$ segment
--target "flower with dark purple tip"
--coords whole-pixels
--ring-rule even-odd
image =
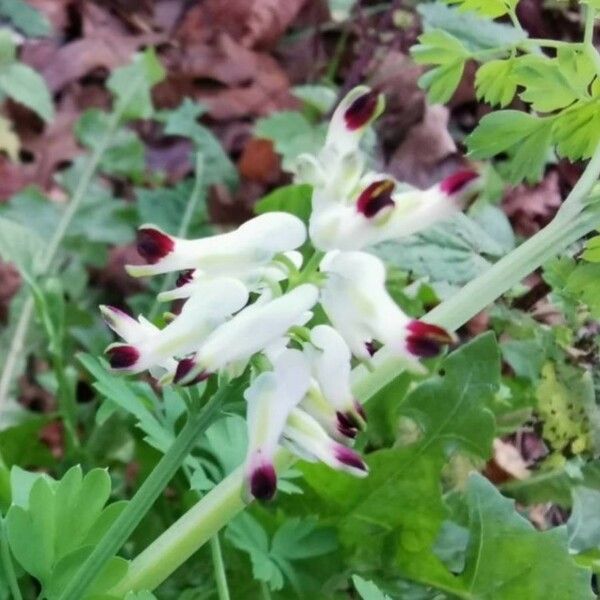
[[[406,328],[407,332],[406,341],[406,345],[409,352],[415,356],[422,358],[428,358],[437,356],[441,351],[444,346],[452,344],[455,340],[454,336],[441,327],[421,321],[415,320],[409,323]]]
[[[389,178],[384,180],[376,181],[367,186],[361,193],[358,198],[356,204],[357,211],[369,219],[374,218],[386,209],[394,208],[395,203],[392,196],[395,186],[395,182]]]

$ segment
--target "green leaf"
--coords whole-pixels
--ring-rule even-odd
[[[206,186],[218,183],[224,183],[232,187],[236,185],[238,181],[237,169],[223,149],[220,143],[210,130],[198,122],[198,118],[206,111],[205,106],[186,97],[177,109],[161,113],[161,118],[165,123],[165,134],[186,137],[193,141],[196,151],[202,154],[204,165],[202,177]]]
[[[553,135],[559,155],[573,161],[590,158],[600,142],[600,97],[596,95],[592,99],[578,102],[572,107],[559,114],[555,119]]]
[[[513,76],[513,71],[515,62],[512,58],[505,60],[493,60],[481,66],[478,70],[476,76],[476,88],[477,98],[486,102],[493,106],[499,105],[503,107],[507,106],[511,102],[515,95],[517,88],[517,82]]]
[[[315,125],[300,113],[292,111],[282,111],[260,119],[256,123],[254,133],[256,137],[268,139],[273,141],[275,149],[283,158],[283,165],[286,170],[290,170],[297,157],[303,153],[316,154],[321,148],[325,140],[326,124]]]
[[[475,221],[461,213],[442,224],[398,242],[388,242],[378,245],[375,250],[378,256],[388,264],[427,278],[433,282],[443,282],[455,285],[463,285],[487,270],[494,261],[505,254],[506,249]]]
[[[534,182],[541,178],[550,149],[553,130],[552,131],[553,120],[549,118],[539,118],[520,111],[506,110],[494,112],[485,116],[472,134],[466,140],[470,156],[475,159],[484,159],[493,157],[501,153],[507,153],[510,159],[507,166],[509,180],[515,184],[523,180]]]
[[[579,263],[567,279],[567,283],[565,289],[566,292],[573,295],[582,302],[588,306],[592,315],[596,318],[600,318],[600,263]]]
[[[472,52],[500,47],[510,44],[515,44],[527,38],[526,33],[506,23],[499,23],[483,18],[472,12],[466,12],[455,8],[451,8],[440,2],[418,4],[417,9],[422,18],[425,31],[433,29],[442,29],[458,39]]]
[[[143,188],[135,188],[136,202],[139,215],[139,223],[153,223],[173,235],[177,235],[181,225],[182,216],[189,201],[194,188],[194,181],[187,179],[172,187],[151,189]],[[188,232],[189,237],[204,237],[210,233],[211,229],[207,212],[205,191],[201,190],[202,195],[192,216],[190,228]]]
[[[25,570],[41,582],[50,598],[57,598],[69,577],[83,562],[97,542],[98,523],[102,523],[101,529],[105,530],[120,512],[110,506],[105,508],[110,492],[110,477],[104,469],[93,469],[84,478],[80,467],[72,467],[59,482],[46,477],[37,477],[31,487],[26,505],[13,503],[6,516],[8,542],[14,557]],[[113,559],[92,585],[91,592],[103,591],[113,586],[124,574],[128,564],[121,559]]]
[[[284,211],[295,215],[307,223],[311,213],[311,209],[312,187],[307,184],[292,184],[278,188],[261,199],[254,206],[256,214],[262,214],[275,211]]]
[[[37,37],[48,36],[51,32],[51,28],[50,24],[44,15],[23,0],[0,0],[0,16],[5,18],[11,21],[15,28],[19,29],[25,35],[29,37]]]
[[[567,523],[567,527],[569,539],[569,546],[572,551],[579,553],[599,548],[600,546],[600,513],[598,509],[600,505],[600,491],[580,486],[576,486],[572,491],[573,499],[573,509],[571,514]]]
[[[115,98],[115,105],[113,110],[122,112],[122,120],[148,119],[155,113],[151,97],[151,88],[165,78],[165,71],[152,47],[140,54],[136,55],[132,62],[113,71],[107,81],[107,87],[113,94]]]
[[[467,549],[466,566],[461,578],[472,597],[489,597],[492,593],[494,600],[513,600],[518,597],[530,600],[563,600],[567,598],[590,599],[594,597],[591,588],[591,573],[577,566],[568,552],[566,527],[561,527],[540,533],[526,520],[515,511],[513,501],[503,498],[489,481],[479,475],[471,475],[467,490],[467,500],[469,511],[469,528],[471,537]]]
[[[51,121],[54,115],[54,109],[52,99],[49,91],[43,78],[35,71],[30,67],[21,63],[14,62],[14,63],[0,65],[0,90],[14,100],[26,106],[35,112],[43,119],[47,122]]]
[[[35,272],[37,263],[45,246],[43,242],[39,236],[28,228],[20,224],[2,217],[0,217],[0,258],[4,261],[12,263],[18,268],[20,272],[31,278]]]
[[[541,470],[524,480],[508,482],[501,487],[503,491],[523,504],[532,505],[553,502],[568,509],[572,503],[572,489],[578,486],[583,486],[600,490],[600,461],[592,461],[584,463],[582,458],[578,457],[568,462],[561,469],[547,470]]]
[[[366,580],[355,574],[352,578],[354,585],[362,600],[391,600],[391,597],[385,594],[372,582]]]
[[[444,0],[449,4],[454,5],[458,5],[459,9],[465,11],[472,11],[484,17],[497,18],[503,16],[516,8],[519,0]]]
[[[462,586],[432,551],[446,515],[439,480],[446,454],[458,450],[483,457],[489,456],[494,432],[494,417],[487,407],[498,389],[500,378],[499,352],[493,336],[488,333],[453,353],[442,362],[440,373],[417,385],[400,406],[400,413],[414,419],[422,430],[418,441],[407,447],[382,450],[366,455],[370,473],[366,479],[358,480],[318,465],[303,465],[306,482],[323,503],[320,513],[322,519],[336,524],[342,543],[353,556],[353,563],[378,568],[393,562],[403,576],[448,590],[462,591]]]
[[[519,85],[526,89],[519,95],[523,101],[531,104],[533,109],[540,112],[550,112],[567,107],[577,100],[588,96],[587,88],[596,74],[593,66],[584,55],[563,52],[560,59],[552,59],[545,57],[528,55],[517,59],[513,74]]]
[[[256,579],[269,583],[272,590],[282,589],[286,579],[298,589],[298,578],[296,572],[295,562],[332,553],[337,547],[337,541],[333,529],[320,527],[316,518],[311,517],[304,519],[296,518],[288,519],[275,532],[271,541],[262,525],[247,512],[239,516],[230,523],[226,532],[226,539],[237,548],[249,554],[253,567],[253,573]]]
[[[142,180],[146,169],[145,160],[145,150],[143,144],[136,133],[127,129],[120,129],[112,136],[110,146],[104,150],[100,164],[100,169],[109,175],[128,178],[136,183]],[[110,116],[106,113],[98,109],[88,109],[78,120],[75,126],[75,133],[79,142],[90,149],[95,150],[102,144],[107,133]]]
[[[419,44],[411,48],[411,55],[417,64],[432,65],[439,65],[424,74],[419,81],[419,85],[428,91],[428,97],[431,103],[443,103],[449,100],[458,86],[462,77],[465,62],[471,54],[458,39],[441,29],[424,32],[418,39]]]

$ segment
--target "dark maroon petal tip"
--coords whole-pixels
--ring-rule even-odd
[[[389,206],[393,207],[395,203],[391,195],[395,187],[394,181],[387,179],[374,182],[364,189],[358,198],[356,205],[358,211],[366,217],[371,218],[375,217],[380,211]]]
[[[360,455],[353,450],[344,446],[338,444],[335,448],[335,456],[338,461],[343,464],[347,466],[355,468],[366,472],[368,470],[366,465],[362,459]]]
[[[134,346],[128,345],[116,345],[108,349],[107,352],[111,368],[116,369],[124,369],[132,367],[137,361],[140,355],[139,351]]]
[[[407,327],[408,334],[406,341],[408,351],[414,355],[423,358],[428,358],[436,356],[440,353],[442,346],[452,344],[455,338],[449,332],[438,326],[415,320],[410,323]]]
[[[374,340],[369,341],[365,342],[365,347],[367,352],[371,357],[374,356],[377,350],[377,346]]]
[[[479,177],[479,173],[469,170],[463,170],[457,172],[443,180],[440,184],[441,191],[450,196],[462,191],[467,185]]]
[[[174,383],[178,384],[185,379],[193,369],[197,366],[195,362],[192,358],[184,358],[178,362],[178,363],[174,377]],[[205,371],[202,371],[189,381],[185,381],[184,385],[193,385],[201,382],[207,379],[211,375]]]
[[[343,413],[340,411],[336,411],[337,424],[337,428],[339,432],[347,437],[351,438],[355,438],[357,434],[357,430],[361,427],[357,420],[355,416],[349,413]]]
[[[137,249],[139,254],[150,264],[154,264],[174,250],[175,243],[172,238],[158,229],[150,227],[146,227],[139,230],[137,236]]]
[[[271,500],[275,495],[277,487],[277,477],[276,472],[272,464],[268,463],[264,463],[252,472],[250,478],[250,492],[256,499],[266,501]]]
[[[372,90],[363,94],[354,100],[346,110],[344,114],[345,123],[349,130],[354,130],[359,129],[368,123],[373,117],[377,108],[379,94]]]
[[[176,287],[181,287],[189,283],[193,280],[194,269],[190,269],[180,273],[176,281]]]

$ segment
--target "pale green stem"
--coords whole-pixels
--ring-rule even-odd
[[[202,196],[203,182],[204,160],[203,156],[200,152],[196,155],[195,178],[194,185],[188,201],[177,233],[177,237],[186,237],[195,211],[199,203]],[[169,274],[165,277],[159,293],[163,292],[173,287],[176,278],[173,274]],[[157,299],[152,306],[148,318],[151,322],[157,315],[160,307],[160,303]]]
[[[125,578],[112,592],[122,594],[132,590],[154,589],[245,507],[242,497],[244,479],[242,470],[238,469],[210,492],[158,538],[133,561]],[[589,209],[569,223],[558,217],[551,224],[520,246],[427,315],[425,319],[453,330],[461,326],[512,287],[528,274],[600,224],[600,216],[595,207]],[[396,361],[385,361],[370,373],[359,366],[360,376],[354,386],[354,393],[364,403],[402,372],[402,364]],[[577,186],[569,197],[569,205],[580,204],[595,182],[594,170],[595,164],[590,163],[583,177],[587,185]],[[283,452],[278,465],[280,469],[290,464],[289,454]]]
[[[4,520],[0,518],[0,561],[7,579],[7,583],[12,596],[13,600],[22,600],[22,595],[19,587],[10,552]]]
[[[597,10],[588,5],[586,9],[585,24],[584,42],[583,46],[586,53],[593,63],[599,76],[600,76],[600,55],[594,45],[594,35],[595,27],[596,11]]]
[[[87,161],[71,199],[44,253],[36,270],[36,274],[40,276],[47,274],[52,266],[64,237],[75,215],[86,195],[88,188],[97,169],[104,153],[111,143],[114,135],[120,123],[123,112],[127,107],[130,99],[135,93],[142,80],[137,78],[132,83],[126,93],[119,109],[113,112],[108,122],[105,134]],[[34,310],[34,300],[30,296],[25,302],[9,347],[6,356],[0,380],[0,417],[2,413],[2,407],[6,403],[21,354],[24,348]]]
[[[219,533],[218,532],[210,538],[210,544],[217,590],[219,600],[230,600],[227,578],[221,548],[219,537]]]
[[[173,443],[109,529],[94,549],[63,591],[58,600],[79,600],[85,596],[85,592],[100,572],[108,560],[117,553],[135,529],[182,464],[199,437],[213,421],[221,408],[228,391],[226,385],[215,393],[200,411],[190,413],[187,422]]]
[[[263,600],[271,600],[272,597],[268,586],[266,582],[262,581],[261,584],[261,596]]]

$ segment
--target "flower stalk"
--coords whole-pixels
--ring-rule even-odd
[[[426,317],[427,321],[455,330],[548,260],[600,225],[600,210],[589,200],[584,204],[600,173],[600,151],[597,151],[580,180],[564,203],[565,209],[573,210],[574,216],[568,217],[561,211],[549,225],[495,264],[487,271],[430,312]],[[219,484],[132,561],[128,574],[111,592],[118,595],[137,590],[154,589],[159,585],[215,534],[246,507],[243,500],[244,470],[240,467]],[[401,373],[406,363],[393,358],[381,361],[372,372],[361,366],[355,369],[354,392],[363,404]],[[293,459],[287,451],[281,450],[275,460],[279,470],[290,465]]]

